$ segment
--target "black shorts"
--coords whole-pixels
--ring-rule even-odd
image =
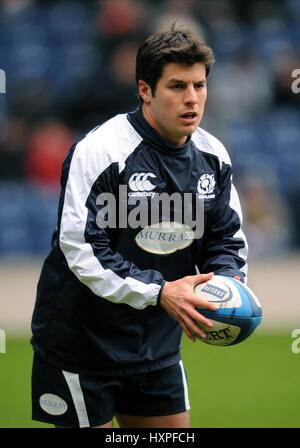
[[[112,377],[98,376],[93,376],[63,371],[47,364],[35,354],[33,362],[32,377],[32,420],[37,420],[60,426],[87,427],[101,425],[110,421],[117,413],[140,416],[155,416],[176,414],[190,409],[185,372],[181,361],[169,367],[141,374]]]

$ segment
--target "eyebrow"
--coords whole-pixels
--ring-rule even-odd
[[[180,79],[173,78],[169,80],[168,83],[185,83],[187,82],[181,79]],[[195,83],[206,82],[206,78],[202,78],[204,79],[201,79],[195,82]]]

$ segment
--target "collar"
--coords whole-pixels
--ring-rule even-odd
[[[130,123],[141,136],[142,136],[144,140],[148,141],[151,145],[153,147],[161,152],[168,154],[180,154],[185,153],[190,145],[191,137],[188,135],[187,140],[183,145],[174,145],[162,138],[160,134],[151,126],[143,116],[142,107],[140,104],[139,107],[135,111],[127,113],[127,118]]]

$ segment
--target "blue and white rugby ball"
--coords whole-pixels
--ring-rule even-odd
[[[212,303],[216,304],[219,307],[214,311],[209,311],[202,308],[197,308],[200,313],[211,320],[213,324],[213,328],[209,328],[197,324],[206,331],[207,337],[203,342],[217,346],[230,346],[242,342],[250,336],[261,322],[262,318],[262,308],[257,298],[250,288],[241,282],[233,278],[219,275],[214,275],[213,279],[195,286],[194,291],[195,295],[198,295]]]

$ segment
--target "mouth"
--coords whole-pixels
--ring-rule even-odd
[[[185,112],[184,114],[180,115],[180,119],[186,123],[187,124],[193,124],[197,119],[198,115],[195,111],[191,111],[189,112]]]

